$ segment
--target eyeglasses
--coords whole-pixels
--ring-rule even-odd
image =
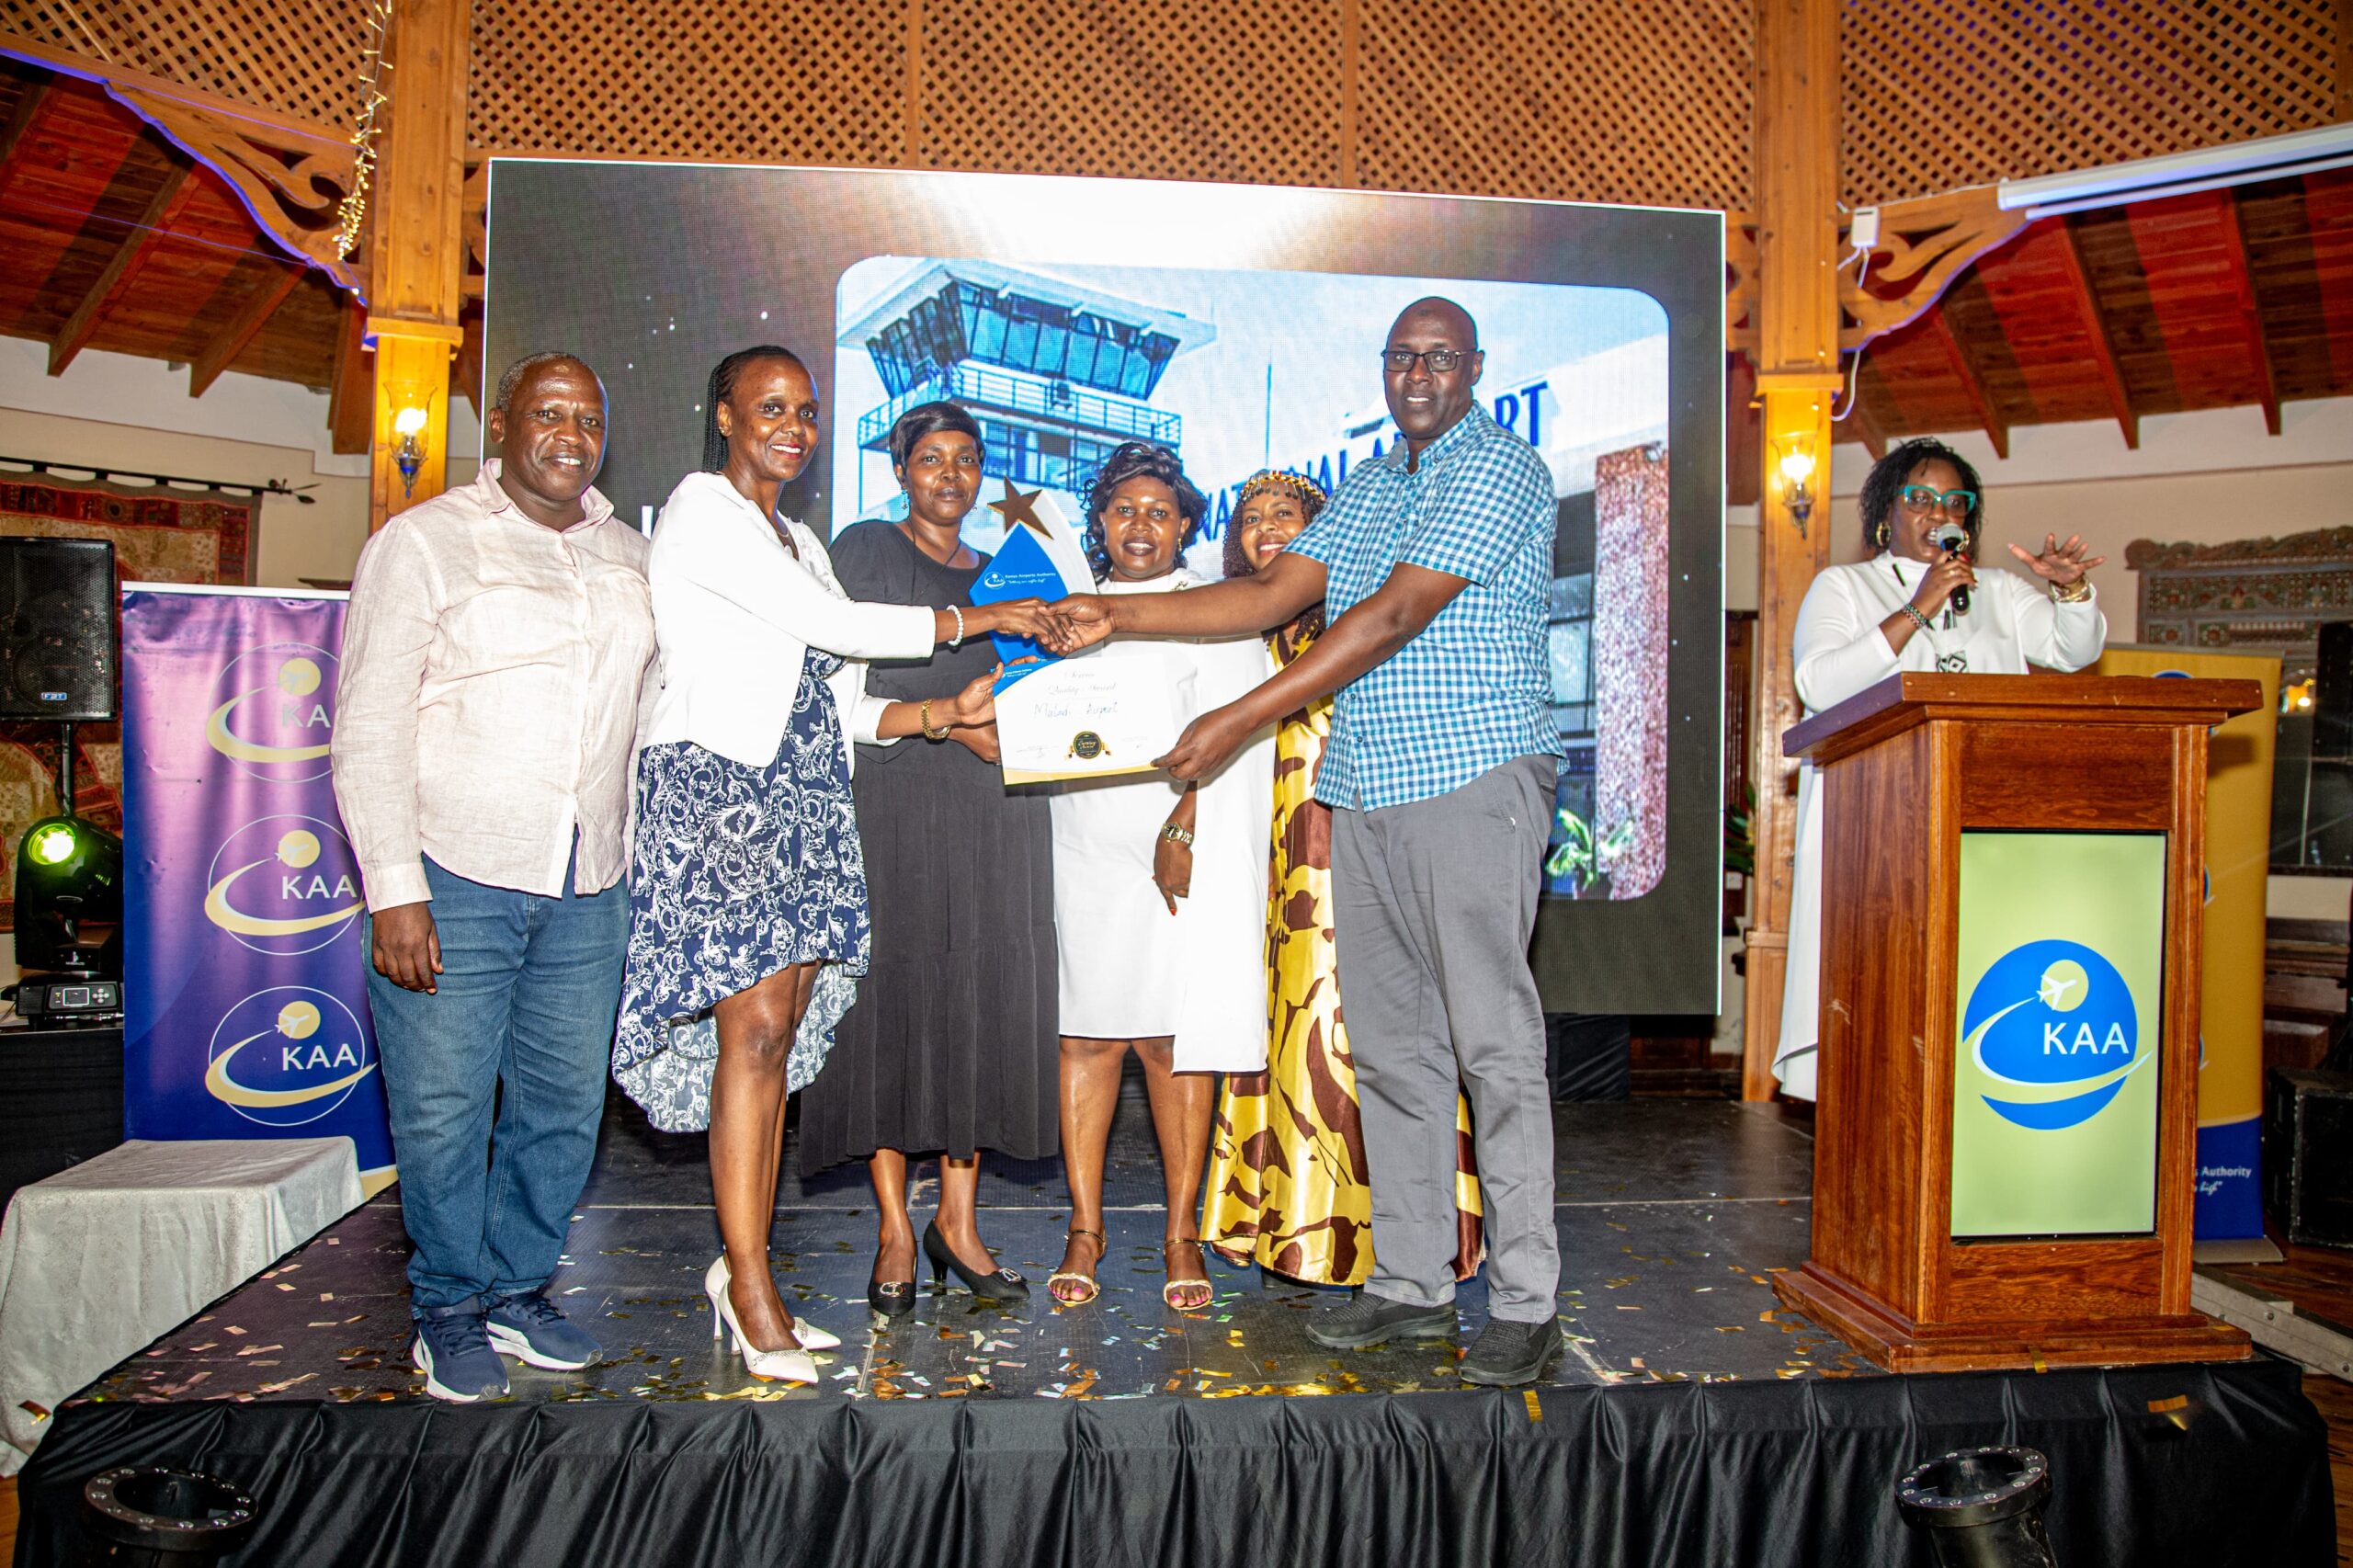
[[[1387,349],[1380,356],[1388,371],[1402,374],[1410,373],[1417,362],[1423,362],[1433,374],[1447,374],[1475,352],[1447,348],[1438,348],[1420,352],[1402,349]]]
[[[1973,492],[1963,490],[1939,492],[1929,485],[1913,484],[1899,490],[1898,499],[1907,512],[1917,515],[1938,509],[1950,518],[1964,521],[1975,508],[1978,498]]]

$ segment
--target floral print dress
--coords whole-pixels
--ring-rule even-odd
[[[718,1046],[713,1007],[790,965],[821,961],[811,1002],[787,1062],[788,1086],[797,1092],[815,1078],[869,961],[870,942],[866,880],[840,715],[827,677],[842,665],[840,658],[810,648],[779,753],[764,769],[745,766],[686,741],[648,746],[640,756],[627,970],[613,1055],[613,1076],[658,1129],[673,1131],[707,1129]]]

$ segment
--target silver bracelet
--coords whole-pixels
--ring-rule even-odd
[[[1917,626],[1920,631],[1927,631],[1931,630],[1931,622],[1913,603],[1907,602],[1901,607],[1903,610]]]
[[[949,651],[953,652],[959,649],[966,635],[965,623],[960,607],[951,604],[946,608],[955,619],[956,631],[946,645]]]

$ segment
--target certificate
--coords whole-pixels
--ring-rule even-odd
[[[1001,766],[1007,785],[1151,772],[1194,716],[1194,676],[1189,660],[1154,644],[1118,642],[1054,662],[1000,688],[995,701]]]

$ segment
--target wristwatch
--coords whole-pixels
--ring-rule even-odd
[[[1196,835],[1194,832],[1170,821],[1160,829],[1160,837],[1169,842],[1188,846],[1194,844]]]

